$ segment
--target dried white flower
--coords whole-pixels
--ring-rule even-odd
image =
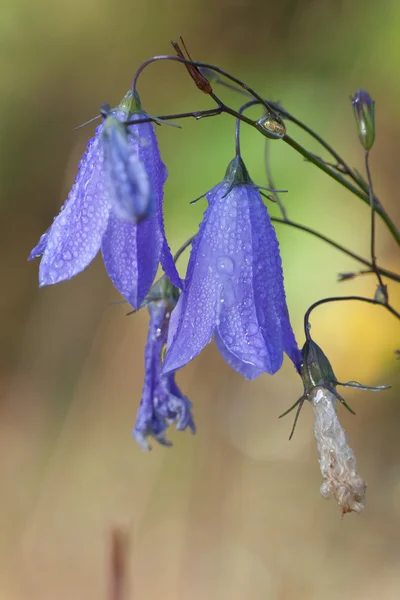
[[[366,484],[356,471],[356,459],[352,450],[348,445],[345,433],[338,419],[336,408],[336,396],[324,386],[317,386],[312,389],[308,397],[313,406],[314,414],[314,433],[320,458],[319,459],[320,468],[323,478],[323,482],[320,489],[322,496],[327,499],[334,497],[342,511],[342,516],[346,513],[354,511],[360,513],[364,507],[365,502]]]

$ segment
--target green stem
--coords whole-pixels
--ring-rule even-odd
[[[283,141],[289,145],[303,156],[310,162],[326,173],[357,196],[370,206],[370,200],[369,196],[359,190],[336,171],[333,170],[322,161],[309,152],[288,135],[284,135]],[[382,206],[382,205],[376,206],[376,211],[385,223],[398,245],[400,245],[400,233]]]
[[[291,219],[282,219],[274,217],[271,217],[271,221],[277,223],[287,225],[310,234],[320,239],[325,242],[364,265],[371,268],[367,271],[361,271],[360,274],[369,273],[374,273],[373,267],[372,263],[324,235],[313,229],[290,220]],[[400,282],[400,275],[383,268],[379,267],[377,269],[380,275],[397,282]]]
[[[373,269],[377,277],[379,285],[384,290],[384,285],[377,266],[376,253],[375,246],[376,234],[375,219],[375,215],[377,207],[374,196],[372,181],[369,164],[369,152],[370,151],[366,150],[365,155],[365,164],[368,181],[369,191],[369,198],[371,209],[371,228],[370,247],[371,261]]]

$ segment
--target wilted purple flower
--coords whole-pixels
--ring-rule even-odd
[[[368,92],[362,89],[357,90],[352,99],[352,104],[356,121],[357,130],[360,141],[365,150],[370,150],[374,142],[375,136],[374,102],[371,98]]]
[[[130,125],[127,132],[121,122],[144,116],[137,95],[128,92],[121,104],[109,114],[104,123],[98,127],[80,163],[77,177],[66,202],[60,213],[32,251],[29,260],[42,255],[39,271],[40,287],[69,279],[87,267],[101,248],[105,265],[110,277],[118,291],[137,309],[141,304],[149,290],[156,274],[159,262],[176,287],[181,285],[165,236],[162,210],[163,188],[167,175],[167,170],[161,159],[152,123]]]
[[[150,322],[145,354],[145,377],[141,400],[133,433],[136,440],[142,448],[146,450],[151,449],[146,439],[149,435],[164,445],[172,445],[164,436],[169,424],[175,424],[177,430],[183,430],[188,427],[195,433],[195,427],[191,412],[191,402],[183,395],[175,382],[175,373],[161,374],[161,361],[163,349],[167,340],[169,322],[171,311],[175,304],[178,290],[172,286],[164,276],[154,287],[148,302],[148,308],[150,316]]]
[[[338,385],[360,389],[367,389],[373,391],[380,391],[385,389],[389,386],[366,386],[354,381],[340,383],[337,379],[329,360],[320,347],[309,337],[302,348],[302,360],[301,375],[304,387],[304,392],[301,398],[292,407],[299,406],[295,420],[295,425],[300,410],[306,399],[312,404],[314,411],[314,433],[319,454],[319,463],[323,481],[320,490],[324,498],[334,497],[342,511],[342,515],[352,511],[359,513],[363,509],[365,501],[366,484],[358,474],[355,455],[347,442],[347,438],[338,418],[336,408],[336,401],[340,400],[349,410],[353,412],[336,389]]]
[[[193,242],[186,278],[181,296],[172,314],[166,354],[163,369],[165,373],[178,369],[194,358],[211,339],[213,335],[220,352],[228,363],[245,377],[252,379],[265,372],[273,374],[280,368],[285,351],[299,371],[301,356],[289,320],[283,283],[283,276],[278,242],[266,208],[258,189],[251,180],[240,157],[236,157],[229,165],[225,179],[207,194],[208,206],[198,233]]]
[[[358,475],[356,458],[354,452],[348,444],[345,432],[339,421],[336,409],[336,398],[330,389],[318,385],[310,391],[309,398],[314,410],[314,435],[316,440],[321,473],[323,477],[323,482],[320,488],[321,495],[326,499],[335,498],[342,512],[342,516],[353,511],[359,513],[364,509],[367,483]]]

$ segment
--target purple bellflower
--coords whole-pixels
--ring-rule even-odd
[[[104,262],[110,278],[118,290],[136,309],[140,307],[154,280],[159,262],[173,283],[179,288],[181,284],[165,235],[162,208],[164,183],[167,177],[167,170],[161,159],[152,122],[126,126],[124,122],[146,116],[141,108],[138,96],[130,91],[118,107],[110,112],[89,143],[87,150],[80,162],[78,173],[65,205],[31,253],[29,260],[42,255],[39,271],[39,286],[54,284],[71,278],[86,268],[101,249]]]
[[[164,437],[169,424],[175,424],[177,430],[183,430],[189,427],[194,434],[195,427],[191,412],[191,402],[183,395],[175,382],[175,375],[173,371],[166,374],[161,374],[162,360],[162,355],[167,339],[170,314],[177,301],[179,290],[171,285],[170,281],[164,276],[153,287],[145,302],[148,306],[150,317],[150,323],[145,353],[145,377],[141,400],[133,433],[134,437],[143,450],[151,449],[146,437],[152,437],[162,444],[168,446],[172,444]]]
[[[231,366],[248,379],[252,379],[265,372],[273,374],[282,366],[284,351],[300,372],[301,357],[289,319],[284,289],[282,268],[277,237],[257,186],[252,182],[241,158],[237,156],[229,165],[224,180],[207,193],[208,207],[193,243],[182,294],[172,314],[163,372],[168,373],[179,369],[198,355],[213,335],[220,353]]]

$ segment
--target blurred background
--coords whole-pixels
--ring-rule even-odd
[[[182,35],[194,57],[226,68],[315,128],[353,165],[362,170],[363,156],[355,131],[349,96],[359,87],[367,88],[376,102],[377,137],[370,159],[376,191],[395,222],[399,223],[398,180],[400,79],[400,5],[397,1],[283,0],[189,0],[81,1],[2,0],[0,24],[0,174],[1,322],[0,369],[0,600],[86,600],[110,598],[110,538],[114,527],[130,535],[125,574],[128,598],[293,600],[399,598],[400,518],[399,363],[392,352],[399,347],[400,325],[383,309],[351,303],[321,307],[312,316],[312,335],[328,354],[339,380],[355,379],[371,385],[392,384],[392,390],[378,394],[345,390],[345,397],[358,414],[355,418],[339,406],[340,416],[358,460],[359,471],[368,483],[367,505],[361,516],[349,515],[342,522],[336,503],[319,497],[320,476],[309,405],[304,407],[293,441],[287,442],[293,419],[277,417],[303,393],[301,383],[288,361],[277,375],[246,382],[223,362],[212,343],[178,375],[178,383],[193,403],[198,434],[169,432],[175,447],[142,453],[131,436],[143,380],[143,354],[148,320],[147,311],[126,318],[127,306],[109,304],[119,299],[99,256],[82,275],[56,286],[38,290],[38,261],[27,263],[27,257],[62,205],[74,180],[79,159],[94,129],[93,124],[74,132],[74,128],[97,114],[101,103],[117,104],[126,92],[136,68],[149,56],[170,52],[169,40]],[[182,130],[166,127],[157,130],[162,153],[169,170],[165,199],[166,227],[173,250],[198,229],[206,203],[188,204],[220,180],[233,154],[234,121],[227,115],[211,119],[181,122]],[[290,190],[283,198],[290,218],[316,228],[368,258],[369,208],[309,164],[285,144],[276,141],[270,146],[276,186]],[[302,317],[307,307],[321,297],[336,294],[374,294],[373,277],[336,284],[337,273],[357,269],[357,263],[306,234],[278,225],[289,308],[299,344],[303,344]],[[153,115],[212,107],[209,99],[198,91],[181,65],[164,63],[150,66],[140,79],[139,88],[144,108]],[[243,128],[243,156],[254,180],[265,186],[264,143],[256,131]],[[377,251],[381,265],[399,271],[399,252],[379,220]],[[291,124],[288,132],[316,152],[316,147]],[[235,106],[242,99],[220,88],[219,94]],[[400,307],[400,290],[390,286],[391,300]]]

